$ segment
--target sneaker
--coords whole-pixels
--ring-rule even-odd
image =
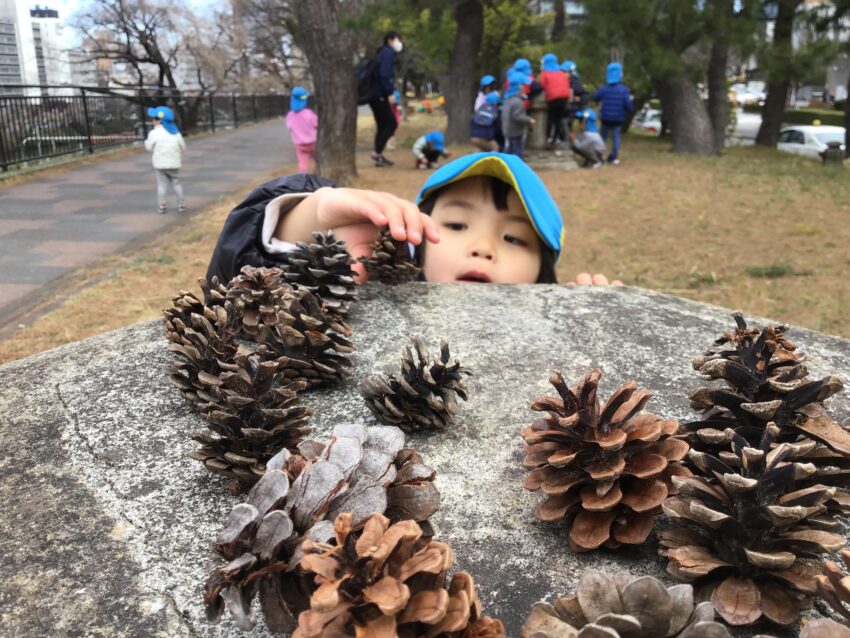
[[[609,159],[608,158],[607,163],[613,165],[617,165],[620,163],[619,160],[620,159],[614,158],[613,159]]]
[[[377,157],[373,156],[373,160],[376,167],[386,167],[393,166],[395,163],[389,160],[382,155],[378,155]]]
[[[181,213],[186,212],[186,208],[185,205],[180,205],[178,208],[178,212]]]
[[[602,167],[603,166],[603,162],[599,161],[597,162],[595,162],[592,164],[590,166],[591,169],[597,169]]]
[[[167,213],[167,209],[166,206],[159,206],[158,212],[161,214],[165,214]]]

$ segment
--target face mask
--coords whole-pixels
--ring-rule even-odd
[[[403,48],[403,44],[399,39],[395,39],[391,45],[391,48],[397,53],[398,53],[402,52]]]

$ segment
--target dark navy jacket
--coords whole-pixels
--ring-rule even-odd
[[[500,125],[499,107],[496,105],[490,105],[486,104],[479,109],[479,112],[483,111],[492,117],[491,123],[488,125],[480,123],[482,119],[477,113],[471,118],[470,125],[470,137],[491,140],[495,138],[497,129]]]
[[[376,80],[375,84],[376,88],[376,96],[381,97],[392,95],[394,88],[394,81],[395,77],[394,68],[395,51],[390,47],[385,45],[378,49],[377,55]]]
[[[633,112],[633,105],[628,87],[621,83],[606,84],[597,90],[593,97],[596,102],[601,102],[600,116],[600,120],[606,123],[622,123],[626,118],[626,114]]]
[[[208,281],[214,276],[225,283],[237,275],[243,266],[268,267],[278,266],[284,259],[284,255],[268,253],[263,247],[261,234],[265,213],[265,208],[269,201],[281,195],[292,193],[307,193],[315,191],[324,186],[336,186],[333,182],[315,175],[301,173],[275,179],[260,186],[249,194],[246,199],[232,210],[226,220],[209,264],[206,277]]]
[[[588,92],[579,78],[572,74],[570,80],[571,92],[573,97],[578,99],[578,101],[569,100],[567,107],[567,111],[572,114],[585,109],[588,102]]]

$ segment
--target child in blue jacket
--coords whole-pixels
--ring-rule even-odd
[[[608,65],[606,72],[606,84],[595,92],[593,97],[596,102],[601,103],[600,114],[602,139],[607,142],[608,132],[611,131],[612,141],[611,152],[607,159],[609,164],[619,164],[618,156],[621,144],[621,136],[622,126],[628,113],[633,111],[633,105],[629,88],[622,83],[623,70],[620,62],[613,62]]]

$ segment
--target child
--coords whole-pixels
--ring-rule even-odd
[[[367,256],[380,228],[388,226],[395,240],[409,242],[414,260],[423,267],[424,280],[431,282],[556,283],[555,266],[564,244],[563,223],[558,209],[539,177],[517,157],[496,153],[477,153],[453,160],[433,173],[423,186],[415,204],[387,193],[341,188],[320,177],[302,174],[281,178],[260,187],[229,215],[206,274],[228,282],[244,265],[273,266],[300,241],[311,241],[311,232],[333,229],[337,238],[345,241],[353,257]],[[361,264],[356,265],[359,281],[366,278]]]
[[[621,143],[621,130],[627,114],[633,112],[633,106],[630,91],[622,82],[623,73],[621,63],[614,62],[609,64],[606,70],[606,85],[598,89],[594,95],[594,101],[601,103],[600,118],[602,123],[601,132],[602,139],[607,142],[608,133],[610,130],[612,137],[612,145],[611,152],[607,159],[609,164],[619,164],[618,156]]]
[[[428,169],[433,168],[438,161],[440,157],[450,157],[450,152],[445,149],[445,138],[441,131],[432,131],[418,138],[412,147],[412,151],[415,158],[416,168],[421,169]]]
[[[570,85],[570,90],[571,96],[567,104],[566,121],[566,131],[572,142],[572,124],[578,113],[586,109],[588,101],[588,93],[583,84],[580,78],[576,63],[572,61],[565,61],[561,66],[562,71],[567,75]]]
[[[147,109],[147,115],[153,119],[154,127],[149,133],[145,141],[145,147],[147,151],[152,153],[152,162],[156,176],[159,213],[163,214],[167,213],[166,199],[169,183],[173,189],[177,198],[178,212],[185,212],[184,194],[179,178],[179,172],[182,166],[182,153],[186,147],[184,140],[176,124],[173,111],[165,105]]]
[[[571,145],[572,150],[584,159],[583,168],[598,168],[602,166],[605,148],[605,143],[597,131],[596,116],[592,110],[587,109],[576,114],[579,122],[579,134]]]
[[[307,107],[307,101],[310,95],[304,87],[296,86],[292,91],[290,98],[290,109],[286,117],[286,124],[291,133],[292,141],[295,147],[300,172],[306,172],[316,165],[316,150],[315,146],[317,138],[318,120],[316,113]]]
[[[483,151],[499,151],[499,144],[496,138],[497,129],[500,125],[499,114],[499,104],[500,96],[495,90],[486,95],[485,102],[475,113],[471,119],[470,128],[470,142],[475,146]]]
[[[539,84],[535,79],[530,61],[523,58],[519,58],[515,62],[512,68],[508,71],[504,89],[507,90],[509,83],[509,77],[512,72],[517,72],[523,75],[525,78],[520,90],[522,96],[524,108],[527,110],[531,107],[531,99],[543,90]]]
[[[566,116],[568,101],[571,95],[569,79],[559,66],[557,58],[554,53],[546,53],[542,59],[542,69],[539,81],[545,93],[548,108],[547,119],[547,143],[553,144],[557,141],[566,141],[563,121]]]
[[[524,138],[528,126],[536,123],[535,119],[527,115],[521,93],[522,87],[527,83],[528,77],[516,70],[509,72],[507,88],[505,95],[506,100],[503,106],[501,119],[502,131],[506,141],[507,148],[506,152],[522,158],[524,151]]]
[[[474,111],[477,112],[485,103],[487,95],[496,90],[496,80],[494,76],[488,74],[482,77],[479,84],[479,91],[474,104]]]

